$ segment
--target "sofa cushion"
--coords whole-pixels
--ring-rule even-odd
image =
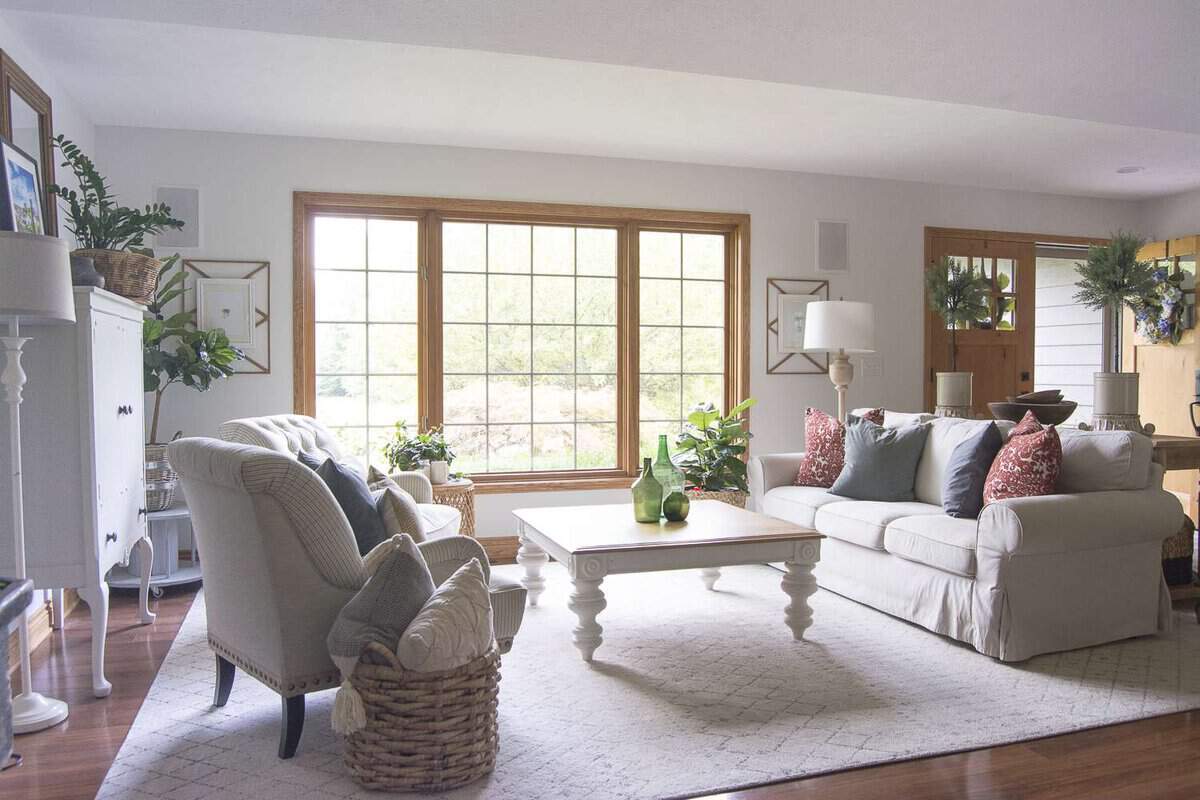
[[[1053,493],[1061,470],[1062,454],[1060,439],[1054,426],[1042,427],[1029,411],[1026,416],[1013,430],[1008,441],[996,457],[988,474],[984,490],[984,504],[1011,498],[1045,495]]]
[[[978,428],[967,438],[955,447],[946,466],[942,489],[943,507],[950,517],[976,519],[983,507],[983,492],[990,467],[1004,442],[1002,434],[994,423],[988,422],[985,426]]]
[[[887,526],[884,536],[884,549],[891,554],[944,571],[968,577],[974,577],[976,569],[975,554],[978,522],[974,519],[956,518],[943,515],[921,515],[897,519]]]
[[[943,492],[947,466],[955,449],[958,445],[989,425],[990,421],[943,417],[929,421],[930,430],[917,470],[914,486],[915,499],[923,502],[942,506],[944,501]]]
[[[843,541],[878,550],[884,550],[884,534],[886,526],[898,518],[921,515],[943,515],[942,507],[916,502],[840,501],[826,504],[816,511],[814,528],[820,533]]]
[[[788,521],[803,527],[813,528],[816,511],[825,504],[833,502],[842,502],[846,500],[831,494],[824,488],[800,486],[781,486],[770,490],[763,497],[761,503],[761,513]]]
[[[461,512],[451,506],[439,504],[416,504],[424,523],[424,536],[426,540],[435,539],[458,534],[461,522]]]
[[[1149,437],[1129,431],[1080,431],[1076,429],[1062,429],[1060,433],[1062,450],[1062,466],[1056,490],[1066,493],[1144,489],[1148,485],[1153,444]]]
[[[921,456],[928,430],[928,425],[910,425],[888,429],[864,419],[855,421],[847,427],[845,439],[845,466],[830,490],[834,494],[856,499],[891,502],[912,500],[916,468]]]
[[[807,408],[805,415],[805,453],[794,482],[798,486],[830,487],[842,471],[844,460],[844,438],[845,426],[837,419],[817,409]]]

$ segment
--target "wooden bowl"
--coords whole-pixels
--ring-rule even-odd
[[[1061,390],[1054,389],[1050,390],[1043,390],[1006,398],[1008,402],[1012,403],[1029,404],[1057,404],[1063,402],[1063,395]]]
[[[1077,403],[1073,401],[1063,401],[1055,404],[1037,403],[1005,402],[990,402],[988,406],[993,415],[997,419],[1019,422],[1024,416],[1027,411],[1032,411],[1036,419],[1044,425],[1059,425],[1070,417],[1077,407]]]

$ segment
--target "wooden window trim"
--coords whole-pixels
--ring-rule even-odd
[[[313,222],[315,215],[365,215],[419,220],[418,269],[422,291],[418,309],[420,337],[418,356],[418,411],[423,427],[440,424],[442,417],[442,312],[440,223],[446,221],[544,223],[616,227],[618,237],[617,291],[618,343],[617,395],[618,461],[616,469],[496,473],[473,476],[479,493],[627,488],[638,471],[638,301],[638,235],[643,229],[726,234],[725,408],[731,407],[749,394],[750,282],[750,218],[747,214],[623,207],[316,192],[293,193],[293,405],[295,413],[312,415],[315,411],[315,301]]]

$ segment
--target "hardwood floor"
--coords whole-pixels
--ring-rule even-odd
[[[1070,800],[1074,798],[1193,798],[1200,794],[1200,710],[1028,742],[850,771],[711,796],[707,800],[842,800],[893,800],[897,798],[964,798],[979,799],[1006,798]],[[80,606],[67,621],[67,627],[34,653],[35,686],[72,704],[67,723],[40,734],[18,737],[15,748],[26,758],[22,766],[0,773],[0,798],[31,800],[85,800],[94,796],[138,711],[142,701],[194,598],[194,591],[177,590],[154,603],[158,618],[153,626],[138,625],[135,595],[113,593],[106,673],[115,687],[107,700],[91,697],[89,628],[86,606]]]
[[[195,590],[176,589],[151,604],[158,616],[154,624],[143,626],[138,622],[136,593],[112,592],[107,646],[106,675],[113,685],[112,695],[102,700],[91,695],[90,626],[87,606],[82,604],[68,617],[63,631],[58,631],[33,653],[34,688],[69,703],[71,712],[66,722],[43,732],[16,737],[14,750],[23,756],[23,764],[0,773],[0,798],[30,800],[84,800],[94,797],[195,597]]]

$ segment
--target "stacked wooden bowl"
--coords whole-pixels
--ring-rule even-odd
[[[1019,422],[1027,412],[1032,412],[1039,422],[1045,425],[1059,425],[1070,417],[1077,407],[1077,402],[1064,400],[1061,390],[1044,390],[1010,397],[1004,402],[991,402],[987,405],[995,418]]]

